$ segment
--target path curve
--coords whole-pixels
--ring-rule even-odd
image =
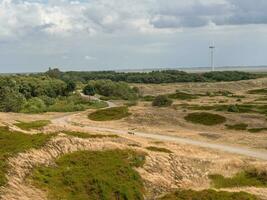
[[[145,138],[160,140],[182,144],[194,145],[195,146],[212,149],[226,152],[241,155],[258,159],[265,160],[267,161],[267,151],[259,150],[243,147],[237,147],[229,145],[224,144],[220,144],[202,141],[192,139],[188,138],[184,138],[176,136],[165,135],[154,133],[138,132],[134,132],[134,135],[137,136]],[[82,125],[84,126],[79,128],[81,128],[85,131],[103,131],[124,135],[129,135],[129,132],[126,130],[121,130],[109,128],[93,126],[86,125]],[[65,127],[71,124],[72,120],[72,117],[74,117],[78,114],[80,114],[81,113],[77,113],[55,119],[51,122],[57,125]],[[109,107],[116,107],[117,105],[112,102],[106,101],[108,103]],[[75,125],[70,125],[73,126]]]

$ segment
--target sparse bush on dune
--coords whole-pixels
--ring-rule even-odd
[[[155,98],[152,103],[152,106],[159,107],[167,107],[172,105],[173,101],[170,99],[165,95],[160,95],[156,97]]]

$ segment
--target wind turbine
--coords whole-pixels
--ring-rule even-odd
[[[210,51],[211,55],[211,67],[212,71],[215,71],[214,60],[214,54],[215,46],[213,41],[212,45],[209,46]]]

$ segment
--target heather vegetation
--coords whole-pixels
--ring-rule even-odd
[[[98,200],[102,199],[115,200],[121,199],[138,200],[143,200],[144,189],[143,182],[139,174],[133,169],[136,167],[140,167],[144,164],[145,158],[143,154],[128,150],[112,150],[108,151],[82,151],[69,154],[63,156],[57,160],[55,165],[48,167],[38,167],[34,172],[32,177],[34,181],[35,185],[48,192],[49,199],[55,200],[59,199],[72,200],[80,200],[84,199],[91,200]]]
[[[51,138],[52,134],[47,135],[43,134],[37,134],[33,135],[25,134],[18,132],[12,132],[6,127],[0,127],[0,186],[3,186],[6,182],[6,174],[9,166],[8,165],[8,158],[9,158],[19,153],[27,150],[33,148],[39,148],[45,144]]]

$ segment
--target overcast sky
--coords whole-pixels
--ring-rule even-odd
[[[50,67],[59,67],[63,70],[92,70],[115,69],[136,69],[140,68],[209,66],[209,51],[208,47],[214,40],[216,47],[216,66],[243,65],[267,65],[267,0],[79,0],[74,1],[66,0],[0,0],[0,72],[24,72],[43,71]]]

